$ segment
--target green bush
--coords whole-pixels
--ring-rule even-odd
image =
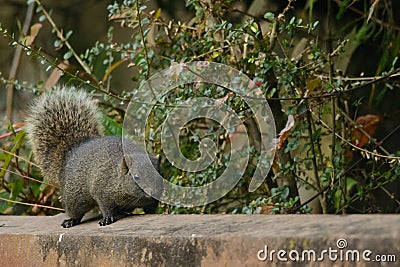
[[[302,19],[293,13],[291,0],[279,14],[264,10],[262,14],[244,14],[233,7],[234,1],[186,1],[186,8],[194,13],[192,19],[185,23],[163,18],[159,10],[151,10],[138,0],[108,5],[109,19],[113,24],[109,27],[106,42],[98,42],[79,56],[68,40],[74,31],[61,30],[53,20],[50,12],[38,0],[27,2],[37,4],[37,16],[40,23],[51,23],[54,35],[54,50],[64,52],[58,59],[48,55],[55,54],[29,43],[27,39],[19,40],[2,27],[3,40],[8,40],[10,46],[21,47],[31,58],[36,59],[49,72],[61,71],[60,81],[84,87],[101,97],[101,106],[104,111],[104,123],[108,134],[121,135],[121,125],[127,103],[137,90],[116,93],[110,89],[114,73],[126,71],[126,66],[135,70],[130,78],[138,88],[153,74],[179,62],[206,61],[222,63],[239,70],[251,78],[269,100],[275,119],[278,133],[282,130],[272,169],[265,182],[254,192],[248,192],[249,183],[259,158],[257,143],[260,131],[252,126],[254,116],[241,98],[220,87],[209,85],[197,86],[190,84],[177,89],[164,97],[162,102],[153,109],[147,129],[150,148],[162,157],[162,174],[170,182],[184,186],[201,186],[217,179],[229,161],[229,156],[220,148],[215,162],[204,171],[193,173],[180,171],[164,158],[160,140],[161,126],[168,114],[185,100],[200,96],[221,99],[244,120],[252,140],[251,157],[245,174],[233,190],[220,200],[201,207],[188,208],[160,205],[160,213],[310,213],[308,198],[300,201],[299,188],[311,190],[322,213],[363,212],[386,212],[372,207],[376,189],[384,190],[397,204],[390,212],[399,211],[400,201],[385,185],[398,182],[400,171],[400,151],[389,153],[382,149],[383,144],[372,138],[373,133],[355,121],[348,108],[351,97],[356,97],[354,104],[366,102],[356,94],[360,89],[371,87],[371,101],[383,101],[386,92],[373,95],[374,86],[381,85],[388,89],[399,72],[396,54],[389,50],[382,57],[373,79],[358,77],[352,78],[345,76],[338,66],[347,68],[351,54],[364,43],[381,36],[382,46],[390,41],[398,47],[398,35],[381,32],[366,19],[362,24],[343,25],[341,37],[328,36],[330,44],[327,49],[324,42],[317,34],[321,24],[312,20],[314,1],[310,1],[308,19]],[[2,183],[0,212],[10,214],[54,214],[60,206],[54,188],[43,183],[24,139],[25,131],[10,127],[3,134],[0,176]],[[213,121],[198,119],[186,125],[179,142],[183,154],[192,159],[199,157],[199,140],[210,137],[219,148],[230,146],[226,131]],[[34,84],[2,77],[3,84],[12,84],[18,90],[26,90],[41,94],[44,90],[46,82],[41,80]],[[124,27],[128,41],[115,40],[114,31],[116,27]],[[361,129],[361,135],[368,142],[361,145],[354,135],[355,129]],[[346,6],[340,5],[336,18],[342,20]],[[240,22],[232,18],[232,12],[240,15]],[[20,202],[30,203],[34,206],[22,206]],[[345,30],[353,25],[353,32]],[[288,124],[292,117],[293,125]],[[62,64],[66,59],[71,62]]]

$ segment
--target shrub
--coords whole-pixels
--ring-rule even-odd
[[[340,67],[347,69],[354,51],[379,31],[370,27],[370,17],[348,34],[334,38],[331,32],[326,33],[327,49],[317,33],[321,26],[312,20],[314,0],[310,2],[308,22],[293,13],[294,1],[289,1],[282,11],[276,13],[264,10],[259,14],[248,14],[234,6],[235,1],[186,1],[186,8],[194,13],[192,19],[185,23],[163,18],[160,10],[151,10],[138,0],[108,5],[109,19],[112,23],[108,30],[106,43],[100,41],[80,55],[74,49],[69,40],[74,32],[60,29],[42,3],[37,0],[27,2],[37,5],[38,25],[50,23],[54,36],[54,50],[64,52],[58,59],[50,56],[51,52],[35,46],[34,40],[41,27],[33,28],[27,38],[19,40],[4,28],[0,30],[11,46],[20,48],[32,58],[37,60],[51,74],[47,80],[33,83],[2,78],[4,84],[13,86],[18,90],[29,90],[39,94],[48,86],[57,82],[72,83],[86,88],[101,96],[101,105],[104,110],[104,123],[108,134],[119,134],[128,101],[152,74],[181,62],[204,61],[226,64],[249,76],[269,101],[279,134],[276,153],[271,172],[263,184],[254,192],[248,191],[250,181],[259,160],[260,143],[260,131],[254,121],[254,115],[241,97],[215,85],[186,84],[165,96],[152,112],[146,129],[149,148],[162,156],[162,174],[172,183],[184,186],[200,186],[210,183],[219,177],[229,162],[230,157],[224,149],[218,150],[215,161],[203,171],[193,173],[181,171],[165,158],[160,139],[162,125],[167,116],[187,99],[202,96],[222,100],[244,121],[251,140],[250,159],[245,173],[237,185],[223,198],[204,206],[189,208],[161,205],[160,213],[308,213],[312,210],[306,205],[313,199],[319,199],[315,208],[325,213],[386,211],[373,207],[376,190],[380,189],[395,201],[394,208],[388,211],[398,211],[400,202],[386,186],[398,181],[400,170],[400,151],[388,152],[383,148],[385,137],[378,141],[372,138],[381,117],[370,115],[353,117],[349,108],[349,101],[354,100],[354,105],[366,102],[357,94],[362,88],[370,87],[372,102],[375,98],[372,91],[378,84],[387,90],[396,86],[394,78],[399,74],[396,53],[383,54],[375,77],[346,77]],[[60,207],[53,188],[43,183],[26,146],[24,129],[9,127],[3,136],[0,177],[2,181],[1,198],[11,202],[1,202],[0,211],[4,213],[27,214],[54,214],[54,207]],[[180,149],[186,157],[193,160],[199,156],[199,143],[204,138],[211,138],[218,148],[229,147],[230,141],[226,130],[212,120],[198,119],[187,124],[180,134]],[[136,70],[129,78],[136,83],[136,90],[117,92],[110,89],[115,72],[125,72],[126,68]],[[115,38],[115,27],[123,27],[130,40],[122,41]],[[312,192],[313,197],[300,200],[299,188],[304,188]],[[340,22],[345,12],[344,0],[336,14]],[[397,37],[383,32],[382,43]],[[21,206],[19,202],[35,203],[33,206]],[[385,95],[381,92],[376,100],[381,102]],[[233,18],[232,14],[239,14],[240,20]]]

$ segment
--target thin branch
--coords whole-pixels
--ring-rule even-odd
[[[54,185],[51,185],[40,180],[24,175],[21,174],[4,168],[0,167],[0,170],[3,170],[10,173],[18,176],[24,179],[30,180],[41,184],[44,183],[42,184],[46,184],[52,186]]]
[[[366,154],[364,155],[369,155],[378,158],[383,158],[389,160],[396,160],[400,161],[400,157],[388,155],[384,155],[374,152],[368,150],[355,145],[337,133],[335,133],[336,136],[344,142],[349,145],[355,149],[360,151],[360,152]],[[320,118],[320,123],[327,129],[332,132],[334,131],[328,125],[328,124],[321,119]],[[376,144],[375,148],[380,146],[382,144]]]
[[[368,138],[368,141],[371,141],[383,151],[386,155],[390,155],[390,153],[383,147],[381,142],[376,142],[376,140],[369,135],[363,128],[364,127],[361,127],[357,129]],[[349,117],[346,113],[342,112],[342,114],[352,125],[356,126],[357,124],[356,122]]]
[[[13,36],[9,34],[4,31],[2,31],[3,35],[8,37],[19,46],[21,46],[23,50],[31,52],[31,56],[35,56],[40,58],[47,62],[48,63],[53,67],[57,69],[81,83],[86,85],[97,91],[99,91],[111,97],[124,101],[129,101],[130,99],[125,98],[118,95],[110,91],[105,90],[100,87],[96,84],[91,83],[89,80],[85,80],[82,78],[60,67],[60,65],[49,59],[43,55],[42,56],[41,51],[40,49],[36,50],[32,46],[28,46],[23,43],[20,41],[16,41]],[[8,85],[9,84],[13,83],[13,79],[9,80],[8,81]],[[24,85],[19,85],[23,88],[24,88]],[[0,76],[1,78],[1,74],[0,72]]]
[[[316,151],[314,143],[312,123],[311,120],[311,109],[309,113],[308,111],[306,114],[307,125],[309,138],[310,139],[310,143],[311,154],[312,152],[311,160],[313,165],[314,177],[316,185],[317,185],[318,191],[321,191],[320,179],[319,174],[318,166],[316,156]],[[319,199],[323,214],[327,214],[328,210],[327,211],[327,207],[323,194]],[[308,102],[306,102],[306,106],[308,107]]]
[[[348,81],[360,81],[358,82],[367,81],[371,81],[375,80],[380,77],[382,77],[382,76],[364,77],[348,77],[337,76],[331,78],[335,80]],[[329,79],[329,77],[328,76],[320,75],[315,75],[315,77],[317,77],[321,79]],[[391,75],[390,75],[389,79],[390,78],[400,77],[400,73],[396,73]]]
[[[140,31],[141,38],[143,43],[143,49],[145,56],[147,66],[146,71],[146,81],[149,77],[150,73],[150,63],[147,49],[146,44],[145,36],[144,34],[142,22],[141,16],[140,5],[140,1],[138,0],[136,0],[136,6],[138,13],[137,15],[138,19],[138,23]]]
[[[0,201],[1,200],[8,202],[19,204],[27,206],[39,207],[44,208],[52,209],[60,211],[65,211],[64,209],[55,207],[48,206],[34,203],[28,203],[12,200],[0,197]]]
[[[14,84],[12,83],[11,83],[6,86],[7,93],[6,108],[6,115],[9,121],[12,121],[13,105]],[[22,36],[20,36],[20,40],[22,40],[27,34],[31,24],[34,11],[35,7],[35,3],[31,2],[28,6],[22,30]],[[21,46],[18,46],[15,52],[11,67],[9,76],[9,80],[14,80],[16,77],[21,57],[23,51]]]
[[[290,209],[288,213],[295,213],[303,207],[311,202],[322,194],[326,191],[332,186],[328,185],[319,191],[313,196],[306,201],[295,207],[291,209]],[[356,166],[365,158],[361,157],[348,168],[346,170],[342,170],[335,179],[332,183],[333,184],[337,182],[341,178],[349,172]],[[384,138],[377,144],[382,144],[384,140],[385,140],[394,133],[400,129],[400,125],[399,125],[394,129]],[[391,161],[396,160],[400,162],[400,157],[395,157],[387,156],[376,154],[377,157],[380,157],[385,158],[391,160]],[[338,137],[345,142],[354,147],[358,150],[358,148],[365,151],[369,153],[373,153],[369,151],[367,151],[352,144],[339,135],[337,133],[337,137]],[[329,126],[325,124],[322,125],[326,126],[329,130]],[[375,149],[379,146],[377,145],[372,149]]]
[[[82,67],[85,71],[87,73],[92,76],[92,72],[88,65],[83,61],[75,51],[67,39],[63,34],[63,32],[59,29],[54,21],[50,15],[44,8],[40,1],[39,0],[35,0],[35,1],[42,9],[42,11],[46,18],[48,20],[52,27],[56,32],[57,36],[67,47],[77,61]]]
[[[30,161],[26,159],[25,158],[10,152],[1,148],[0,147],[0,152],[2,152],[13,156],[13,157],[21,159],[29,164],[39,168],[39,166],[33,162]]]
[[[400,31],[400,26],[392,25],[391,25],[380,20],[374,17],[371,20],[383,27],[386,28],[391,28],[395,30]],[[360,15],[364,18],[366,18],[369,16],[365,12],[358,9],[354,7],[350,6],[346,7],[346,8]],[[343,1],[339,0],[334,0],[336,3],[340,5],[344,4]],[[354,3],[354,2],[355,1],[351,2]]]

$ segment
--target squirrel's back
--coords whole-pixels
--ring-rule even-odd
[[[56,90],[42,95],[39,99],[35,101],[31,107],[30,112],[26,120],[27,126],[27,135],[30,141],[36,161],[40,167],[45,178],[51,183],[55,185],[59,185],[61,172],[64,165],[65,157],[69,150],[80,143],[90,138],[98,137],[102,135],[103,131],[101,120],[101,114],[98,110],[97,106],[87,94],[74,88],[67,88],[56,88]]]

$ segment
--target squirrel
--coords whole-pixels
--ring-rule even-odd
[[[162,190],[155,176],[159,166],[158,160],[154,157],[150,157],[153,166],[146,166],[142,163],[147,155],[131,141],[117,136],[103,136],[102,115],[97,106],[86,93],[73,87],[56,87],[55,91],[44,94],[33,103],[26,119],[26,129],[28,138],[31,144],[34,157],[48,183],[60,188],[61,194],[61,201],[69,218],[63,221],[61,225],[66,229],[79,224],[84,214],[92,209],[97,205],[101,211],[103,217],[99,222],[100,226],[108,225],[123,217],[125,212],[129,212],[138,207],[142,207],[145,213],[155,213],[159,202],[147,193],[137,184],[138,179],[146,179],[146,183],[150,183],[149,192],[154,196],[159,196]]]

